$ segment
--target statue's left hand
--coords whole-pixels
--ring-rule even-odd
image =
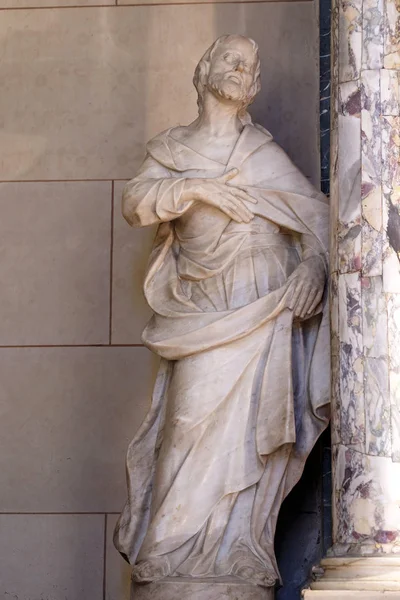
[[[294,311],[294,316],[303,319],[310,317],[322,299],[326,278],[325,268],[323,262],[320,257],[311,257],[301,263],[290,276],[287,283],[287,291],[289,291],[289,308]]]

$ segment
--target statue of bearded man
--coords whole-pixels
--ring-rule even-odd
[[[195,70],[194,84],[198,92],[199,117],[189,125],[172,128],[156,136],[147,144],[147,155],[136,177],[126,185],[123,195],[123,216],[135,228],[159,223],[144,286],[146,298],[154,313],[143,334],[143,343],[162,358],[150,412],[130,446],[127,460],[128,500],[115,531],[115,545],[133,566],[134,581],[148,582],[167,577],[206,578],[233,577],[270,588],[280,579],[274,553],[274,535],[280,506],[301,475],[308,454],[328,422],[329,378],[329,348],[326,298],[328,215],[327,199],[308,182],[264,128],[251,122],[247,109],[260,88],[260,64],[256,42],[235,34],[219,38],[206,52]]]

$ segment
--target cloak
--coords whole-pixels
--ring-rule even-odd
[[[326,198],[309,183],[264,128],[246,124],[226,166],[219,164],[174,139],[172,128],[149,142],[145,161],[137,176],[125,187],[124,196],[132,206],[131,221],[134,227],[160,223],[152,251],[144,286],[145,296],[154,313],[143,333],[143,343],[162,358],[149,413],[129,447],[127,459],[128,499],[115,531],[115,547],[132,563],[149,557],[180,555],[169,574],[213,576],[235,572],[225,556],[238,543],[233,534],[241,514],[249,510],[248,534],[243,532],[239,546],[245,544],[273,576],[279,578],[273,550],[275,525],[281,503],[300,478],[306,458],[329,420],[329,330],[327,292],[311,317],[301,322],[293,320],[286,283],[249,303],[233,308],[206,310],[192,299],[191,287],[207,280],[216,281],[242,252],[251,236],[253,245],[269,236],[274,245],[278,236],[289,235],[303,262],[318,256],[328,273],[328,236],[329,210]],[[258,203],[246,205],[258,218],[272,225],[271,233],[250,236],[247,226],[230,222],[220,211],[205,207],[203,214],[191,200],[181,201],[186,177],[217,177],[235,167],[240,171],[228,184],[245,189]],[[217,523],[212,548],[204,549],[210,522]],[[169,474],[163,475],[169,438],[175,440],[167,460],[175,463]],[[208,559],[198,559],[202,552]]]

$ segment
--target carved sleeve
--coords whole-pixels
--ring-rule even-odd
[[[130,225],[140,227],[173,220],[181,215],[192,206],[193,200],[184,199],[185,178],[173,177],[168,169],[148,155],[135,178],[128,182],[124,188],[122,202],[122,210],[124,217]]]

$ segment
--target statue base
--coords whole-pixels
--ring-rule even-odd
[[[275,595],[273,588],[267,588],[247,583],[236,578],[221,578],[221,580],[205,579],[190,580],[183,578],[167,578],[153,583],[145,584],[132,583],[131,600],[274,600]]]

